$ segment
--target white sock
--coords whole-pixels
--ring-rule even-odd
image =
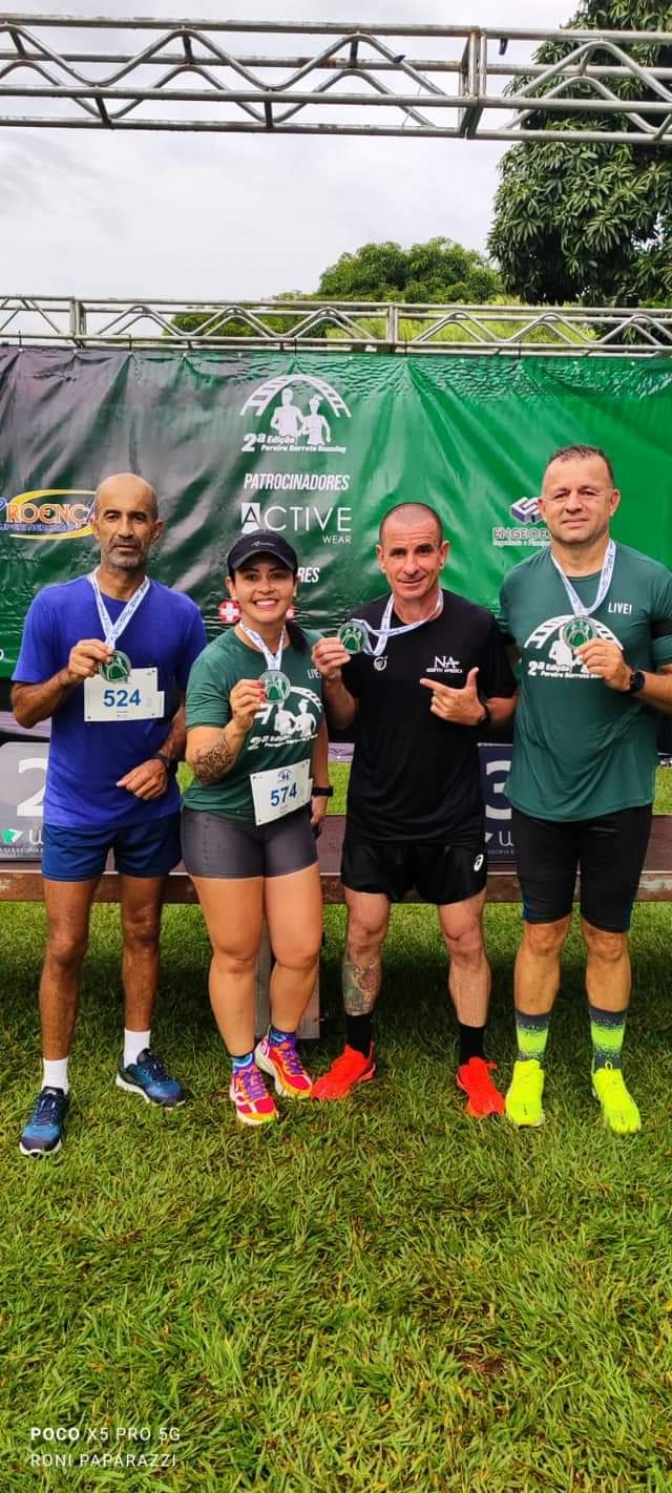
[[[68,1070],[68,1058],[60,1060],[43,1060],[43,1087],[52,1087],[61,1089],[66,1095],[69,1091]]]
[[[141,1051],[150,1047],[150,1030],[141,1032],[124,1029],[124,1046],[123,1063],[125,1068],[135,1063]]]

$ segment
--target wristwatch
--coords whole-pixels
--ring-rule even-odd
[[[333,797],[334,791],[333,786],[313,786],[311,792],[311,796],[316,797],[323,797],[328,799]]]
[[[488,729],[491,725],[491,712],[489,707],[486,702],[482,702],[483,714],[476,724],[476,729],[484,728]]]
[[[167,773],[170,773],[173,765],[172,759],[166,754],[160,751],[152,754],[152,760],[159,760],[163,765]]]
[[[635,669],[630,667],[630,678],[627,692],[632,695],[637,695],[644,687],[646,682],[645,673],[639,669]]]

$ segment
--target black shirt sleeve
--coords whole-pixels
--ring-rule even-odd
[[[488,636],[485,642],[482,659],[479,668],[478,685],[479,693],[484,699],[495,698],[508,698],[516,692],[517,686],[515,678],[507,657],[503,636],[494,617],[492,617]]]

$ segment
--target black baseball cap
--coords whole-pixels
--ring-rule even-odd
[[[235,571],[239,569],[248,561],[259,555],[271,555],[294,574],[298,572],[298,558],[294,549],[280,534],[263,530],[253,530],[244,534],[234,543],[227,556],[228,575],[233,576]]]

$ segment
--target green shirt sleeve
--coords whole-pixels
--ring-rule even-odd
[[[651,623],[651,649],[654,662],[657,666],[672,663],[672,573],[661,568],[662,573],[656,581],[652,602]]]
[[[189,679],[186,701],[187,730],[197,726],[223,727],[231,718],[229,695],[233,682],[229,677],[229,669],[218,667],[207,648],[193,666]]]

